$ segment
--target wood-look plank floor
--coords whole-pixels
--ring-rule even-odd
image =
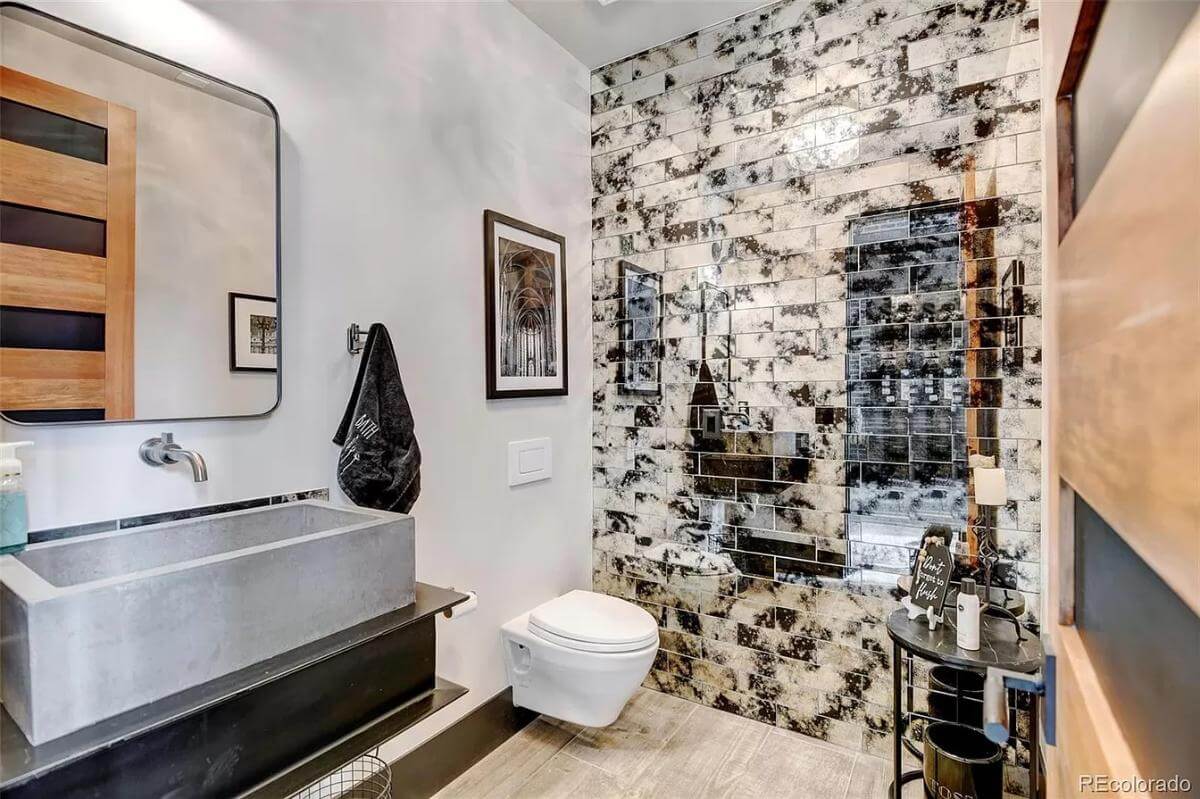
[[[735,715],[705,707],[655,691],[640,689],[616,723],[603,729],[581,728],[542,717],[514,736],[436,795],[436,799],[730,799],[741,797],[784,799],[884,799],[891,776],[888,762]],[[906,785],[905,798],[921,796],[920,783]]]

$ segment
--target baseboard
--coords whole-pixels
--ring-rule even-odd
[[[513,705],[511,687],[505,689],[423,744],[391,764],[393,792],[393,799],[428,799],[534,720],[539,714]]]

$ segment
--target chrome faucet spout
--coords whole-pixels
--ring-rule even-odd
[[[194,482],[200,483],[208,480],[207,465],[202,455],[197,451],[179,448],[168,450],[165,457],[169,462],[176,463],[186,460],[191,466]]]
[[[184,449],[174,442],[173,434],[169,432],[164,432],[161,437],[151,438],[143,442],[139,449],[139,454],[144,463],[153,466],[162,466],[186,461],[191,466],[194,482],[198,483],[207,481],[208,477],[207,465],[202,455],[194,450]]]

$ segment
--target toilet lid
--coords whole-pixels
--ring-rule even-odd
[[[653,616],[638,606],[618,598],[582,590],[574,590],[534,609],[530,614],[529,623],[532,630],[548,633],[556,643],[578,642],[583,645],[621,645],[622,649],[636,649],[657,641],[658,628]]]

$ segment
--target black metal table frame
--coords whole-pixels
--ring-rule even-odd
[[[893,780],[888,789],[888,796],[892,799],[901,799],[904,784],[923,777],[923,769],[915,769],[907,772],[903,772],[903,750],[910,744],[903,736],[910,718],[914,713],[913,660],[917,655],[893,636]],[[1036,744],[1039,729],[1038,706],[1037,697],[1030,704],[1029,778],[1030,796],[1036,799],[1040,798],[1040,769],[1038,748]],[[956,708],[961,707],[962,697],[961,683],[957,683],[955,688]],[[907,666],[907,678],[903,677],[901,663],[903,659]],[[924,757],[914,746],[910,749],[916,757]],[[955,664],[942,664],[965,670],[974,670]],[[1012,724],[1011,737],[1017,737],[1016,724]],[[905,709],[901,705],[902,688],[905,695]],[[930,658],[921,656],[926,660],[937,662]]]

